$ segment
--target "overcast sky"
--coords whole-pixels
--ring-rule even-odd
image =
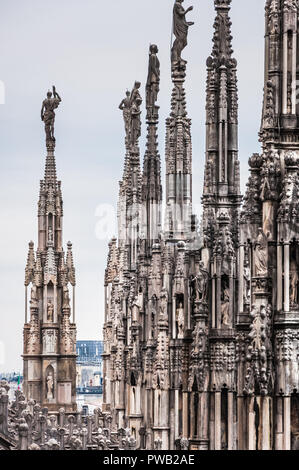
[[[37,241],[37,205],[39,190],[39,180],[43,177],[45,156],[44,129],[40,117],[40,108],[47,91],[54,83],[63,101],[56,114],[56,157],[58,176],[62,181],[64,205],[64,242],[71,240],[74,245],[74,256],[77,275],[77,317],[78,339],[99,339],[101,335],[104,302],[103,285],[108,239],[98,239],[97,228],[101,206],[107,204],[116,207],[119,181],[122,175],[124,155],[124,136],[122,116],[118,108],[127,88],[132,88],[135,79],[140,80],[144,89],[147,73],[148,49],[150,43],[158,43],[161,65],[160,118],[159,137],[164,181],[164,124],[170,108],[171,85],[170,76],[170,45],[173,0],[53,0],[49,3],[39,0],[12,0],[0,3],[0,78],[6,87],[6,102],[0,106],[0,179],[1,246],[0,255],[0,370],[21,369],[22,333],[24,318],[24,271],[29,240]],[[248,0],[232,0],[232,20],[233,46],[238,65],[240,118],[239,142],[243,193],[248,175],[248,157],[260,149],[257,136],[260,122],[263,83],[264,27],[264,0]],[[195,203],[200,203],[204,168],[206,59],[211,54],[214,16],[214,0],[193,0],[194,8],[188,18],[196,23],[190,30],[189,45],[183,55],[188,61],[188,75],[186,86],[188,111],[192,121],[193,149],[193,194]],[[145,122],[141,142],[141,156],[145,148]],[[184,3],[189,7],[191,0]]]

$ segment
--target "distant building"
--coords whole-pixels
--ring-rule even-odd
[[[94,341],[90,340],[88,341],[77,341],[76,345],[77,359],[77,391],[81,393],[98,393],[102,385],[102,365],[103,341]]]

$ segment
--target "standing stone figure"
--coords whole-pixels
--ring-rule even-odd
[[[148,75],[146,86],[146,108],[154,108],[158,97],[159,88],[160,80],[160,64],[159,60],[157,56],[158,48],[155,44],[150,46],[150,51]]]
[[[50,374],[47,377],[47,399],[53,399],[54,397],[53,389],[54,387],[54,383],[52,374],[48,373]]]
[[[255,274],[258,276],[265,276],[267,273],[267,241],[262,229],[263,228],[259,228],[258,233],[257,240],[255,246],[255,254],[254,258],[255,262]]]
[[[140,107],[142,103],[142,99],[138,97],[133,101],[131,111],[131,144],[133,147],[138,144],[137,143],[139,136],[140,138],[141,132],[141,112]]]
[[[230,293],[229,288],[225,288],[223,292],[223,297],[221,305],[221,322],[223,326],[229,326],[229,315],[230,297]]]
[[[130,116],[131,104],[131,100],[130,98],[131,94],[127,89],[126,96],[122,101],[119,106],[119,109],[123,111],[123,115],[125,127],[126,137],[127,141],[129,140],[130,126]]]
[[[187,63],[181,59],[181,55],[182,51],[187,45],[187,39],[189,27],[195,23],[193,22],[186,22],[186,15],[188,12],[193,10],[193,6],[190,6],[186,11],[183,7],[182,4],[184,0],[176,0],[174,5],[173,12],[173,33],[176,38],[173,45],[171,53],[172,63],[173,65],[178,62]]]
[[[293,307],[298,305],[298,286],[299,280],[297,267],[296,262],[292,260],[291,264],[290,277],[290,298],[291,306]]]
[[[54,306],[52,301],[50,300],[49,299],[47,306],[47,321],[52,322],[53,322],[54,312]]]
[[[41,114],[41,118],[45,125],[46,139],[46,143],[55,142],[54,132],[55,114],[54,110],[58,107],[61,101],[60,97],[56,91],[55,86],[53,86],[53,99],[52,96],[52,92],[48,90],[47,97],[42,104]]]
[[[195,302],[207,303],[208,291],[209,276],[208,272],[204,267],[204,263],[200,262],[199,268],[199,272],[196,276],[191,278],[191,284],[193,288],[193,295],[195,298]]]
[[[180,303],[176,313],[177,328],[178,330],[177,334],[179,339],[182,339],[184,336],[184,311],[183,304],[181,301]]]

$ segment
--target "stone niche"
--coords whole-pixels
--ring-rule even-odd
[[[61,383],[58,383],[58,403],[61,404],[71,404],[72,402],[72,383],[70,382],[65,382]]]
[[[41,379],[41,364],[40,360],[30,360],[32,359],[28,360],[28,381],[42,380]]]

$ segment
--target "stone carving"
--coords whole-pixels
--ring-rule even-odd
[[[28,335],[27,340],[27,344],[25,345],[27,352],[27,354],[38,354],[40,349],[40,335],[39,324],[38,315],[35,311],[31,311],[30,326],[29,334]]]
[[[0,414],[0,424],[1,442],[6,441],[10,450],[117,450],[136,450],[136,441],[131,434],[130,430],[121,428],[114,429],[111,414],[103,411],[99,408],[95,409],[93,415],[86,416],[80,411],[74,416],[65,417],[65,409],[61,407],[56,416],[50,414],[48,408],[41,408],[34,400],[26,401],[20,390],[15,391],[15,400],[10,403],[8,397],[9,387],[4,381],[0,381],[0,409],[4,409],[4,413]]]
[[[255,274],[258,276],[266,276],[268,271],[267,260],[267,240],[263,232],[262,228],[258,228],[258,234],[255,245],[254,260],[255,270]]]
[[[132,98],[131,115],[131,135],[130,142],[132,146],[132,147],[136,146],[139,138],[141,134],[141,112],[140,107],[142,103],[142,100],[139,94],[134,93]]]
[[[272,368],[272,351],[271,336],[272,314],[271,306],[267,306],[263,305],[260,307],[253,305],[251,315],[252,323],[251,321],[249,336],[248,334],[249,342],[247,357],[247,372],[245,378],[245,384],[244,393],[252,394],[257,387],[262,395],[266,395],[271,392],[272,388],[273,375]]]
[[[53,322],[54,318],[54,306],[52,300],[48,300],[47,307],[47,320],[49,323]]]
[[[297,0],[284,0],[283,8],[285,12],[287,12],[291,11],[296,12],[298,7]]]
[[[55,115],[55,110],[59,105],[61,101],[60,97],[56,91],[55,86],[53,86],[53,93],[49,90],[47,94],[47,98],[43,101],[42,105],[41,114],[41,118],[45,125],[46,140],[47,144],[54,143],[55,141],[54,131]]]
[[[126,139],[129,139],[130,130],[131,114],[131,94],[127,89],[126,96],[121,102],[119,106],[119,109],[123,111],[124,124],[125,124]]]
[[[291,260],[290,273],[290,302],[292,307],[294,307],[298,306],[299,302],[298,293],[299,279],[298,272],[298,268],[297,264],[295,260]]]
[[[223,291],[222,295],[221,310],[221,324],[226,327],[228,327],[230,323],[230,292],[229,288],[225,288]]]
[[[160,312],[159,321],[168,321],[168,294],[166,289],[163,289],[161,293],[160,300]]]
[[[188,31],[190,26],[194,25],[194,22],[186,22],[186,14],[194,9],[191,5],[186,11],[182,5],[184,0],[176,0],[174,5],[173,12],[173,33],[176,38],[173,44],[171,53],[172,63],[173,66],[179,63],[185,63],[187,62],[182,60],[181,54],[183,50],[187,45],[187,41]]]
[[[191,276],[191,286],[193,291],[193,295],[192,295],[195,300],[195,302],[199,302],[205,304],[207,303],[208,294],[209,280],[209,274],[207,270],[205,269],[204,264],[203,262],[200,262],[199,268],[199,272],[195,277]]]
[[[65,285],[63,288],[63,308],[66,309],[70,309],[70,300],[69,291],[67,287]]]
[[[53,373],[49,372],[46,379],[47,398],[47,400],[50,400],[54,398],[54,382]]]
[[[37,288],[35,284],[33,284],[31,290],[31,297],[30,302],[31,308],[35,308],[34,309],[38,308],[38,303]]]
[[[246,257],[245,255],[244,270],[244,303],[245,305],[249,305],[250,304],[251,296],[251,275],[248,257],[248,253]]]
[[[44,330],[43,333],[43,352],[46,354],[51,354],[56,353],[57,339],[57,331],[53,330]]]
[[[176,315],[176,319],[178,331],[177,336],[180,339],[184,337],[184,311],[183,304],[181,301],[178,308],[177,307]]]
[[[273,84],[270,80],[267,82],[265,94],[266,92],[266,107],[264,117],[264,126],[270,128],[274,126],[274,95]]]
[[[146,105],[148,112],[148,119],[151,114],[153,115],[154,110],[158,96],[159,91],[160,79],[160,64],[159,60],[157,56],[158,51],[158,47],[155,45],[151,45],[150,48],[149,64],[148,71],[148,76],[146,86]]]

